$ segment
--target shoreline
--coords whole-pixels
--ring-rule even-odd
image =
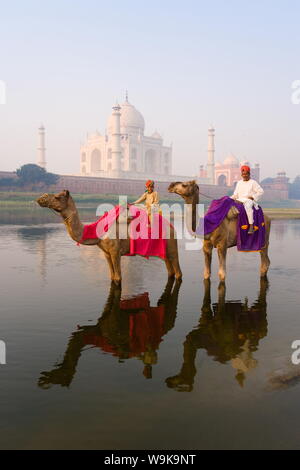
[[[10,211],[15,212],[20,211],[37,213],[43,210],[38,207],[35,201],[39,194],[40,193],[4,192],[0,192],[0,211]],[[300,219],[300,201],[295,201],[291,200],[283,203],[278,202],[279,207],[276,207],[276,203],[274,203],[274,207],[269,207],[273,202],[266,202],[266,207],[262,204],[263,209],[265,214],[269,216],[273,220],[280,220],[289,219],[296,220]],[[73,197],[79,210],[90,212],[92,211],[96,211],[98,205],[102,203],[109,203],[114,204],[118,203],[119,195],[93,194],[72,194]],[[183,204],[183,202],[175,197],[169,198],[161,198],[161,203],[179,204]],[[128,195],[128,202],[133,202],[137,196]],[[292,207],[285,207],[289,202]],[[207,209],[207,205],[205,203],[205,210]],[[280,207],[282,203],[284,207]]]

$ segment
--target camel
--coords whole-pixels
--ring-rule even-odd
[[[167,386],[181,392],[192,392],[195,378],[197,371],[195,363],[198,350],[205,350],[208,356],[220,364],[230,363],[236,374],[235,378],[238,384],[243,387],[247,374],[257,367],[258,361],[253,357],[253,353],[258,350],[260,341],[268,335],[267,307],[267,295],[269,284],[267,277],[261,277],[260,282],[260,287],[257,300],[249,307],[247,296],[244,302],[242,300],[226,301],[226,286],[224,282],[220,282],[218,289],[218,303],[211,304],[211,280],[204,280],[204,297],[198,326],[187,335],[183,345],[183,362],[180,372],[176,375],[166,379]]]
[[[79,326],[71,335],[62,362],[55,365],[54,369],[42,372],[38,382],[41,388],[47,389],[56,384],[65,387],[69,387],[73,381],[80,358],[88,344],[101,348],[123,361],[132,357],[136,357],[144,361],[143,375],[147,378],[152,378],[152,364],[157,363],[157,352],[159,347],[157,340],[161,341],[162,337],[168,333],[174,326],[176,321],[178,298],[181,285],[181,281],[176,281],[169,279],[161,296],[157,302],[157,307],[152,307],[148,313],[138,304],[134,305],[135,299],[140,299],[139,295],[127,300],[122,306],[121,289],[113,283],[111,283],[109,295],[102,314],[95,324]],[[143,353],[132,343],[130,321],[141,314],[155,317],[155,309],[161,312],[163,320],[158,337],[152,334],[147,343],[147,348]],[[137,344],[143,344],[143,340],[138,337]],[[133,334],[140,335],[139,330]],[[147,335],[147,327],[144,335]],[[149,360],[153,355],[153,361]],[[151,346],[158,348],[154,350]],[[144,296],[149,294],[145,292]]]
[[[42,207],[50,208],[61,216],[65,224],[70,237],[75,241],[84,245],[97,245],[103,251],[109,267],[111,280],[117,285],[121,285],[122,278],[121,269],[121,256],[128,254],[130,251],[130,240],[129,235],[124,239],[119,238],[119,230],[121,222],[117,220],[115,229],[116,237],[110,238],[108,233],[103,239],[90,239],[82,240],[84,226],[80,220],[78,212],[75,203],[68,190],[64,190],[57,194],[44,194],[38,198],[36,202]],[[179,281],[182,277],[182,273],[180,268],[176,235],[173,227],[171,225],[170,230],[170,237],[167,241],[166,254],[165,262],[168,274],[168,278],[175,278]],[[127,218],[127,226],[131,219]]]
[[[212,252],[213,248],[217,248],[219,260],[219,277],[220,281],[224,282],[226,278],[226,261],[227,249],[237,245],[237,223],[238,209],[232,207],[229,211],[226,217],[217,229],[204,237],[203,244],[203,249],[205,261],[204,279],[210,279],[211,275],[211,270]],[[181,196],[189,207],[191,214],[191,228],[192,232],[196,232],[197,218],[197,213],[196,208],[199,203],[199,187],[194,180],[185,182],[174,182],[170,184],[168,189],[170,193],[175,193]],[[261,257],[261,262],[260,273],[261,277],[266,277],[270,264],[270,260],[268,256],[268,252],[271,221],[269,217],[265,215],[265,220],[266,236],[265,245],[260,253]]]

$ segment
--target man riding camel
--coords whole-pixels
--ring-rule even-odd
[[[231,197],[239,202],[243,203],[248,217],[249,227],[248,234],[254,234],[254,226],[253,207],[258,208],[257,202],[261,197],[263,195],[264,191],[260,185],[254,180],[250,178],[250,167],[246,165],[241,167],[241,172],[242,180],[238,181],[234,193]]]
[[[146,208],[149,216],[150,217],[152,209],[154,208],[158,208],[159,202],[159,196],[157,191],[154,191],[154,181],[152,180],[148,180],[145,185],[146,186],[146,190],[144,194],[132,204],[139,204],[145,201]]]

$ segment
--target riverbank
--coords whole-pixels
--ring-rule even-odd
[[[4,214],[8,217],[9,211],[12,214],[30,212],[32,216],[39,214],[43,218],[48,219],[43,209],[39,208],[35,201],[39,193],[7,192],[0,192],[0,220]],[[265,213],[272,219],[300,219],[300,201],[288,200],[290,201],[282,201],[274,203],[265,201],[262,205]],[[73,197],[79,210],[82,210],[88,218],[95,212],[98,205],[104,203],[117,204],[119,201],[119,195],[111,194],[72,194]],[[177,203],[182,204],[183,200],[175,195],[171,195],[170,198],[165,198],[161,199],[161,203]],[[132,202],[139,196],[128,196],[128,203]]]
[[[265,210],[264,208],[264,213],[270,217],[270,218],[275,220],[284,219],[300,219],[300,209],[294,208],[266,208]]]
[[[0,192],[0,207],[17,207],[32,206],[40,194],[35,192]],[[72,194],[72,198],[73,198],[78,207],[89,208],[96,208],[99,204],[106,203],[119,204],[119,195],[113,194]],[[175,202],[180,203],[183,201],[174,195],[170,195],[170,197],[161,198],[161,202],[168,203],[173,203]],[[137,199],[141,194],[134,195],[128,195],[128,202],[131,203]]]

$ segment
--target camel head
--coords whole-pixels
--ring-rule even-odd
[[[69,209],[70,205],[70,201],[71,199],[70,194],[68,190],[63,190],[63,191],[57,194],[50,194],[46,193],[39,197],[36,201],[41,207],[46,207],[52,209],[57,212],[60,213],[64,213]]]
[[[171,193],[175,193],[179,195],[184,199],[187,204],[192,204],[192,229],[194,233],[196,229],[196,224],[197,204],[199,204],[199,187],[195,180],[185,182],[174,182],[169,185],[168,190]]]
[[[175,193],[181,196],[187,203],[191,203],[193,198],[195,197],[195,193],[196,195],[197,193],[199,198],[199,186],[197,185],[195,180],[191,180],[193,181],[181,182],[174,182],[169,185],[168,190],[171,193]]]

